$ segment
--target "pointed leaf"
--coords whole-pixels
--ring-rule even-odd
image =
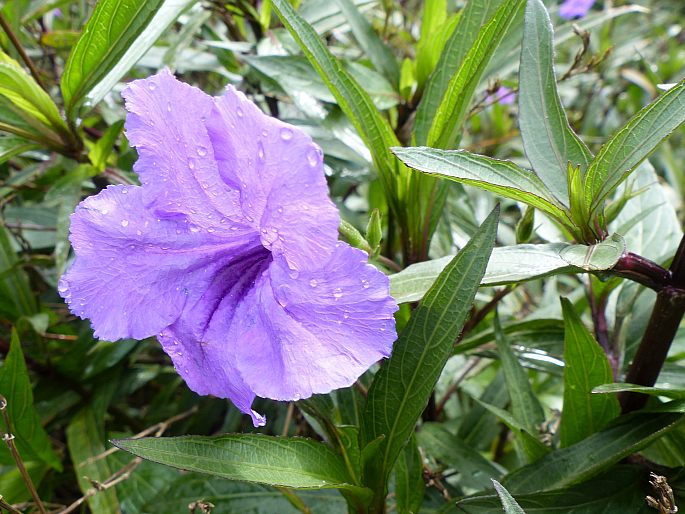
[[[613,379],[611,368],[604,352],[583,324],[569,300],[561,298],[565,327],[564,352],[564,401],[559,430],[560,447],[569,446],[602,429],[620,413],[620,407],[615,397],[590,394],[593,387],[609,382]]]
[[[481,282],[482,286],[500,285],[534,280],[542,277],[565,273],[580,273],[588,271],[601,271],[611,269],[618,261],[625,251],[625,244],[620,236],[616,234],[597,245],[587,246],[567,243],[525,244],[494,248],[485,274]],[[453,256],[447,256],[442,258],[415,264],[390,277],[392,295],[400,303],[419,301]]]
[[[645,394],[653,396],[661,396],[679,400],[685,399],[685,388],[666,383],[658,383],[652,387],[642,386],[634,384],[622,383],[606,383],[594,387],[591,392],[595,395],[606,395],[611,393],[628,392],[633,392]]]
[[[661,141],[667,137],[685,121],[685,79],[642,109],[622,128],[610,138],[590,164],[585,179],[585,199],[592,213],[598,212],[602,207],[605,200],[628,175],[647,157],[651,154]]]
[[[422,457],[417,444],[416,440],[413,436],[401,452],[394,469],[395,473],[395,497],[397,508],[397,512],[401,514],[409,514],[418,513],[423,501],[425,487]]]
[[[526,203],[547,213],[562,222],[570,222],[563,208],[540,179],[533,173],[517,166],[511,162],[498,160],[459,150],[445,150],[421,147],[391,149],[397,157],[410,167],[431,175],[478,187],[495,193],[502,196]]]
[[[446,149],[453,148],[460,138],[463,123],[466,117],[472,97],[486,69],[489,62],[517,14],[525,4],[525,0],[504,0],[492,18],[482,27],[473,45],[465,56],[458,70],[448,83],[447,88],[435,112],[427,138],[427,146]]]
[[[459,14],[458,22],[442,51],[438,62],[428,81],[420,103],[418,107],[414,124],[414,135],[417,145],[427,145],[428,134],[439,106],[448,89],[451,79],[461,66],[465,56],[476,40],[482,27],[491,17],[503,0],[470,0]],[[417,67],[422,64],[417,63]]]
[[[557,91],[554,69],[554,53],[553,30],[548,14],[541,0],[529,0],[526,8],[519,74],[519,123],[526,155],[536,173],[554,195],[565,205],[569,205],[566,171],[569,161],[575,166],[580,165],[582,170],[586,170],[592,158],[591,153],[570,127]]]
[[[472,239],[447,266],[412,316],[407,326],[396,343],[391,357],[379,370],[369,391],[360,434],[362,447],[381,436],[385,436],[380,445],[378,456],[370,461],[365,472],[367,483],[375,493],[376,506],[383,501],[386,480],[402,448],[414,431],[415,424],[425,407],[469,312],[492,249],[496,232],[498,213],[498,209],[492,212]]]
[[[363,489],[353,486],[342,459],[330,448],[322,443],[310,439],[277,437],[248,434],[238,434],[212,437],[192,436],[156,438],[124,439],[113,441],[116,446],[133,454],[151,461],[181,469],[204,473],[233,480],[302,489],[340,488],[359,492]]]
[[[61,81],[61,88],[68,117],[73,120],[78,117],[78,108],[86,101],[92,106],[98,103],[155,42],[186,7],[191,4],[191,0],[101,0],[97,4],[91,17],[86,24],[81,36],[69,55]]]
[[[596,433],[573,445],[550,453],[536,462],[517,469],[502,481],[509,491],[515,494],[552,490],[582,482],[604,471],[627,456],[645,447],[665,433],[680,425],[684,418],[680,413],[641,413],[621,417],[604,430]]]
[[[500,483],[493,479],[492,482],[499,497],[502,503],[504,510],[505,514],[526,514],[520,506],[507,490],[503,487]]]

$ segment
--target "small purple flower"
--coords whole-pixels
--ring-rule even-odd
[[[564,0],[559,9],[559,17],[566,19],[585,17],[593,5],[595,0]]]
[[[328,197],[320,148],[301,130],[263,114],[250,100],[230,86],[222,97],[212,97],[178,80],[166,69],[153,77],[132,82],[123,94],[127,107],[126,134],[140,156],[134,167],[143,186],[112,186],[82,201],[71,218],[70,239],[77,258],[60,281],[59,291],[75,314],[91,320],[96,336],[105,339],[157,337],[188,386],[198,393],[228,398],[258,426],[265,424],[265,418],[250,408],[255,396],[289,401],[351,385],[372,364],[389,355],[396,336],[393,314],[398,307],[389,294],[389,279],[369,264],[365,253],[337,240],[339,213]]]
[[[489,95],[486,99],[486,104],[497,103],[504,105],[510,105],[514,103],[515,99],[515,93],[509,88],[505,86],[500,86],[495,92]]]

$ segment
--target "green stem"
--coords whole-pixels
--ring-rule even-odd
[[[0,11],[0,25],[19,54],[22,59],[29,69],[31,74],[35,80],[43,90],[47,91],[47,89],[41,78],[36,66],[25,51],[21,43],[4,16]]]

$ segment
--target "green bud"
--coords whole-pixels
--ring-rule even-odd
[[[382,222],[379,209],[374,209],[371,214],[366,230],[366,239],[371,249],[371,255],[376,256],[380,251],[380,245],[382,238]]]
[[[341,219],[338,231],[344,241],[345,241],[352,246],[360,249],[366,252],[370,255],[373,253],[370,245],[358,230],[352,225],[345,220]]]
[[[532,235],[534,226],[535,219],[534,215],[535,209],[528,205],[522,217],[519,221],[516,227],[516,239],[518,244],[525,243],[529,241]]]

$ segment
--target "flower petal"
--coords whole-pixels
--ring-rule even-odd
[[[238,307],[230,328],[229,338],[235,347],[237,368],[246,384],[259,396],[280,400],[295,400],[350,385],[375,362],[389,355],[396,336],[393,314],[397,309],[396,303],[389,295],[389,279],[368,263],[366,254],[339,242],[328,262],[320,270],[301,272],[295,280],[281,259],[275,259],[268,271],[260,276],[255,285]]]
[[[159,217],[170,218],[184,216],[199,227],[209,227],[220,232],[227,230],[227,224],[246,223],[239,204],[240,193],[236,188],[221,179],[214,158],[212,144],[204,124],[214,105],[213,99],[200,90],[179,81],[166,69],[146,79],[131,82],[122,94],[126,101],[126,108],[129,112],[126,119],[126,134],[132,146],[136,147],[139,157],[134,167],[143,185],[143,198],[146,206],[155,212]]]
[[[140,339],[154,335],[175,321],[187,305],[192,305],[208,288],[217,273],[240,255],[257,248],[263,251],[255,232],[234,231],[232,238],[204,232],[185,220],[173,220],[158,218],[143,205],[143,188],[134,186],[111,186],[80,203],[71,219],[70,239],[76,254],[76,260],[60,281],[59,290],[73,312],[82,318],[91,318],[96,337],[109,340],[129,337]]]
[[[202,395],[210,394],[218,397],[230,399],[241,411],[251,416],[255,426],[263,426],[266,419],[250,408],[256,394],[244,382],[235,366],[235,353],[232,349],[233,344],[227,336],[234,317],[235,310],[247,290],[253,285],[256,278],[269,264],[268,251],[261,249],[236,261],[222,270],[215,278],[208,290],[173,324],[158,335],[158,339],[166,352],[171,358],[177,370],[192,390]]]
[[[298,128],[266,115],[241,93],[229,86],[223,96],[216,99],[216,107],[206,122],[219,170],[225,182],[240,188],[242,209],[250,219],[254,219],[262,238],[262,243],[276,255],[283,254],[291,270],[311,269],[319,267],[329,256],[337,239],[339,219],[337,210],[329,198],[323,167],[322,152],[309,136]]]

